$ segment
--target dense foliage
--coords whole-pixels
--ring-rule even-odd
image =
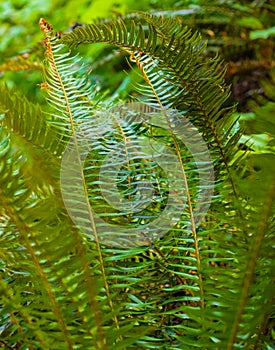
[[[0,68],[2,72],[0,90],[0,275],[0,348],[11,349],[272,349],[274,345],[273,321],[274,223],[275,180],[274,175],[275,93],[273,5],[268,1],[166,1],[121,1],[89,1],[67,2],[3,1],[0,5],[1,30],[4,35],[0,47]],[[41,34],[37,22],[43,15],[52,25],[40,19]]]

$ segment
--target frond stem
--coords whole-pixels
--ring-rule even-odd
[[[143,68],[142,62],[139,62],[138,58],[136,57],[130,52],[129,52],[132,56],[132,60],[135,57],[136,63],[142,74],[147,84],[150,86],[157,101],[166,117],[167,124],[169,128],[176,150],[177,157],[180,164],[184,185],[186,189],[186,192],[188,207],[190,214],[191,226],[192,234],[194,239],[194,243],[196,255],[197,267],[197,272],[199,280],[200,298],[201,307],[204,308],[205,306],[204,297],[203,284],[201,272],[201,258],[199,246],[195,221],[191,200],[191,197],[188,188],[189,188],[187,179],[184,168],[184,165],[182,161],[179,144],[171,126],[169,119],[166,114],[165,109],[156,91],[147,74]]]
[[[44,19],[40,19],[40,26],[45,38],[45,44],[47,48],[46,55],[50,58],[51,67],[60,85],[65,101],[66,108],[70,123],[73,136],[74,144],[76,148],[77,152],[77,158],[79,169],[81,169],[81,176],[82,184],[85,195],[86,204],[89,212],[89,216],[96,244],[100,262],[101,270],[105,282],[106,280],[106,275],[104,267],[103,257],[101,252],[97,230],[92,211],[90,206],[89,199],[86,186],[85,185],[85,178],[84,173],[82,168],[82,164],[77,137],[75,129],[75,126],[68,96],[57,66],[55,62],[54,54],[53,54],[51,42],[53,38],[52,28]],[[106,341],[99,309],[95,297],[95,292],[91,291],[90,294],[91,303],[94,309],[100,344],[96,343],[98,348],[103,350],[107,350],[106,345]],[[90,274],[88,266],[85,261],[84,266],[85,275],[89,276]],[[90,280],[89,287],[89,292],[91,289],[93,290],[92,284],[91,278],[88,279]]]

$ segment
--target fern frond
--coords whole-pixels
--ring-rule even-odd
[[[171,214],[179,219],[183,213],[183,207],[181,203],[183,199],[182,188],[186,187],[187,180],[184,168],[181,162],[184,152],[179,150],[179,145],[175,141],[176,133],[182,134],[182,127],[177,122],[177,116],[172,110],[167,112],[166,121],[161,127],[167,130],[167,137],[174,146],[177,156],[169,159],[169,153],[167,148],[166,164],[161,160],[163,152],[159,154],[157,150],[159,146],[153,139],[151,134],[151,147],[156,150],[152,153],[146,144],[146,139],[139,140],[134,129],[130,126],[136,119],[128,120],[132,113],[142,114],[145,123],[153,124],[144,111],[134,109],[130,112],[125,105],[125,112],[117,110],[112,110],[108,113],[101,110],[97,112],[87,109],[86,114],[90,113],[94,116],[91,122],[84,116],[79,118],[73,103],[78,95],[70,92],[75,84],[65,85],[68,80],[68,73],[64,74],[63,79],[58,76],[58,71],[65,72],[65,70],[59,68],[61,61],[52,61],[56,53],[49,45],[47,53],[50,57],[51,67],[56,67],[50,71],[48,82],[50,95],[54,90],[53,101],[58,99],[57,93],[67,94],[68,98],[64,95],[57,104],[59,109],[65,99],[72,107],[71,110],[67,104],[64,114],[64,122],[66,113],[72,125],[76,119],[80,124],[83,140],[89,136],[91,151],[96,150],[88,165],[84,164],[84,172],[90,170],[85,177],[85,186],[80,198],[79,190],[83,185],[83,174],[74,166],[78,162],[81,169],[81,143],[73,133],[73,144],[77,145],[75,154],[69,153],[67,158],[66,153],[63,159],[64,163],[74,165],[65,168],[65,172],[70,173],[69,182],[63,182],[63,188],[74,187],[74,192],[70,191],[64,198],[70,208],[71,216],[81,218],[78,223],[84,232],[90,232],[91,222],[93,228],[104,232],[104,236],[98,235],[95,239],[108,245],[125,246],[135,244],[148,244],[148,237],[157,237],[160,230],[169,230],[173,225],[174,220]],[[170,178],[171,185],[177,194],[176,199],[180,202],[168,203],[170,217],[166,217],[164,213],[152,226],[148,225],[146,220],[154,216],[155,205],[164,206],[161,202],[155,204],[136,214],[134,208],[123,213],[109,212],[108,206],[103,202],[104,198],[111,203],[121,203],[119,208],[125,206],[121,200],[114,201],[112,197],[116,195],[116,191],[107,183],[115,183],[115,177],[118,172],[121,179],[121,190],[123,195],[128,198],[135,197],[140,198],[134,202],[140,208],[146,203],[150,189],[144,182],[135,180],[135,178],[144,177],[151,167],[151,176],[157,176],[159,172],[159,184],[167,182],[158,168],[157,163],[169,173],[168,164],[178,176],[174,179]],[[197,275],[188,274],[197,286],[196,278],[201,275],[199,264],[200,260],[198,246],[193,268]],[[139,45],[144,45],[144,34],[142,26],[136,27],[137,39],[132,36],[129,40]],[[163,107],[160,103],[156,111],[148,111],[149,114],[155,114],[156,127],[158,117],[163,111]],[[114,26],[113,35],[119,39],[123,39],[127,33],[120,30],[116,31]],[[188,200],[191,220],[194,221],[190,194],[190,189],[186,188],[188,195]],[[202,282],[198,290],[201,295],[193,298],[203,305],[203,299]],[[92,217],[87,200],[88,197],[93,209],[99,217]],[[139,162],[135,160],[138,153],[143,160]],[[108,163],[104,163],[103,156],[108,156]],[[79,181],[72,184],[72,179],[79,177]],[[110,167],[110,163],[115,167],[104,171],[106,166]],[[96,183],[100,183],[99,193],[95,187]],[[129,182],[124,191],[125,181],[128,177]],[[189,219],[185,218],[182,224],[187,223]],[[140,239],[138,232],[144,231]],[[152,42],[156,39],[156,35],[151,37]],[[137,166],[140,170],[137,174],[135,169]],[[193,222],[193,230],[195,235],[195,223]],[[125,171],[119,170],[126,165]],[[114,226],[120,224],[117,231]],[[108,236],[109,229],[114,230]],[[174,232],[180,231],[181,225]],[[101,144],[97,141],[100,135]],[[113,147],[114,151],[110,155],[110,151]],[[134,160],[136,164],[134,168],[132,164]],[[193,242],[198,243],[195,236]],[[103,178],[98,173],[105,174]],[[82,199],[82,206],[78,198]],[[90,29],[97,31],[96,27]],[[56,86],[60,86],[58,92]],[[73,101],[69,101],[72,95]],[[113,136],[111,130],[116,133]],[[103,119],[102,115],[107,115]],[[135,214],[130,214],[133,210]],[[104,218],[105,222],[100,218]]]
[[[10,59],[6,62],[0,65],[0,72],[9,72],[14,71],[29,70],[42,71],[42,66],[41,62],[30,59],[28,54],[24,54],[12,59]]]
[[[132,60],[136,62],[142,70],[151,70],[146,73],[149,79],[156,82],[154,88],[161,89],[165,100],[162,97],[162,104],[166,106],[173,106],[180,110],[184,110],[187,115],[196,126],[200,126],[203,132],[209,131],[209,137],[219,149],[221,153],[226,153],[223,144],[227,138],[223,131],[224,127],[223,121],[220,121],[220,126],[216,128],[217,121],[222,119],[226,120],[231,112],[221,108],[228,97],[228,88],[224,87],[223,79],[224,71],[221,67],[221,62],[217,59],[204,63],[202,55],[205,46],[197,34],[191,34],[190,30],[182,26],[180,22],[174,21],[172,28],[165,37],[167,30],[172,21],[150,15],[143,15],[149,23],[149,28],[146,36],[143,27],[132,24],[128,31],[126,25],[122,20],[105,25],[88,25],[84,28],[80,28],[62,38],[62,42],[69,45],[76,46],[83,43],[89,43],[101,41],[116,45],[129,53]],[[166,91],[165,87],[170,88],[173,93]],[[224,164],[228,163],[224,156]],[[180,28],[175,31],[175,27]],[[146,45],[141,44],[146,41]]]
[[[6,72],[26,70],[39,71],[43,71],[43,68],[42,61],[44,57],[43,45],[41,41],[35,44],[31,47],[25,52],[21,54],[16,57],[7,59],[4,63],[0,64],[0,72]]]
[[[199,129],[203,134],[214,157],[217,161],[217,176],[224,181],[223,188],[217,187],[223,202],[222,208],[215,208],[215,222],[206,223],[199,232],[193,225],[193,243],[195,247],[195,264],[189,266],[196,271],[195,275],[200,279],[200,270],[208,279],[199,288],[203,293],[208,312],[198,311],[197,319],[201,322],[200,332],[193,322],[189,321],[192,326],[184,328],[188,333],[200,338],[200,342],[196,341],[192,337],[179,339],[181,346],[210,348],[214,343],[232,345],[232,337],[229,325],[240,324],[240,317],[234,318],[234,313],[229,309],[233,299],[236,306],[235,311],[237,316],[243,314],[242,306],[238,304],[239,290],[246,272],[246,246],[248,238],[248,226],[245,219],[246,209],[240,204],[239,195],[239,190],[236,185],[236,174],[231,165],[231,160],[235,158],[236,142],[240,136],[240,132],[235,132],[234,127],[236,121],[232,116],[233,109],[223,107],[229,95],[229,90],[224,83],[224,71],[221,61],[217,58],[205,61],[203,55],[205,45],[198,34],[193,34],[177,20],[165,19],[146,14],[139,14],[149,27],[146,33],[141,21],[136,25],[133,21],[130,26],[122,20],[102,25],[91,24],[63,37],[61,41],[72,46],[101,41],[116,45],[130,54],[130,59],[136,63],[142,74],[147,86],[141,90],[145,97],[145,102],[163,108],[176,108],[181,111],[181,115],[190,119]],[[228,274],[237,269],[236,278],[231,283],[231,288],[227,292],[228,276],[222,265],[224,260],[233,267]],[[238,268],[234,261],[236,256],[232,242],[225,237],[231,231],[234,238],[239,237],[237,253],[245,259],[239,258]],[[215,309],[221,299],[222,317],[217,317]],[[181,247],[180,237],[174,236],[174,246]],[[192,308],[192,316],[187,314],[187,319],[194,320],[195,313]],[[227,208],[228,216],[224,218],[224,208]],[[189,213],[192,218],[192,205],[189,205]],[[252,260],[257,261],[257,253]],[[203,300],[202,295],[195,300]],[[172,273],[176,274],[176,265]],[[193,278],[185,276],[191,282]],[[172,259],[169,263],[174,266]],[[220,293],[216,291],[218,285]],[[218,320],[217,327],[213,327]],[[206,332],[210,337],[205,337]],[[176,149],[178,144],[174,142]]]
[[[275,184],[274,177],[274,163],[275,159],[274,154],[268,145],[260,151],[253,152],[253,142],[250,156],[245,163],[245,171],[243,176],[237,180],[240,196],[247,207],[246,214],[250,229],[250,234],[248,240],[248,246],[247,261],[244,262],[245,270],[239,297],[237,312],[233,321],[233,325],[230,338],[228,345],[228,349],[233,349],[236,344],[242,342],[245,337],[248,345],[253,343],[253,335],[257,335],[258,346],[263,346],[265,336],[262,328],[264,315],[269,315],[273,312],[272,299],[271,295],[274,294],[274,287],[270,285],[266,282],[272,280],[274,265],[273,253],[271,248],[274,237],[274,223],[275,207],[274,188]],[[271,80],[267,82],[265,80],[261,83],[269,99],[259,99],[259,102],[251,101],[251,105],[255,111],[255,121],[252,128],[251,121],[243,122],[243,129],[250,134],[266,133],[270,135],[270,144],[274,138],[274,131],[270,111],[275,105],[274,83],[275,85],[274,72],[271,71]],[[249,191],[245,184],[249,180],[251,186]],[[261,181],[264,177],[265,181]],[[251,190],[255,187],[255,191]]]
[[[38,146],[42,149],[47,150],[52,154],[59,156],[64,152],[64,144],[62,147],[62,140],[59,140],[56,131],[47,120],[47,115],[43,112],[39,106],[30,102],[24,97],[19,96],[14,90],[10,90],[5,84],[0,87],[0,99],[1,113],[3,113],[3,117],[1,119],[1,125],[7,132],[16,134],[38,147]],[[36,128],[33,127],[34,124]]]
[[[56,178],[60,161],[58,157],[61,155],[64,149],[64,143],[52,127],[47,123],[45,114],[41,110],[39,106],[31,103],[25,98],[20,97],[16,92],[10,91],[6,85],[0,86],[0,111],[3,115],[0,121],[1,128],[7,133],[11,135],[12,142],[13,146],[16,151],[20,150],[21,156],[22,168],[25,180],[29,182],[30,187],[48,191],[50,186],[57,188],[57,180]],[[42,159],[36,154],[42,153],[45,159]],[[37,170],[33,174],[33,167],[35,163]]]
[[[153,92],[146,95],[151,96],[149,101],[150,105],[154,104],[159,107],[162,112],[169,107],[175,105],[173,100],[174,96],[178,97],[183,92],[183,86],[177,88],[176,79],[169,81],[168,73],[163,63],[170,50],[175,50],[174,41],[167,42],[162,38],[163,41],[161,46],[155,27],[152,24],[149,31],[149,36],[145,38],[145,33],[141,25],[136,27],[132,21],[129,34],[127,34],[126,24],[121,21],[110,24],[109,28],[107,25],[100,26],[92,25],[81,28],[77,34],[73,33],[71,35],[72,41],[85,34],[91,38],[94,34],[94,38],[89,40],[106,41],[115,44],[124,49],[131,54],[131,60],[135,61],[140,69],[144,77],[146,82]],[[190,190],[187,184],[185,167],[182,162],[182,156],[177,138],[181,132],[180,126],[177,124],[175,115],[171,115],[167,112],[165,125],[160,125],[171,132],[171,141],[174,145],[177,156],[178,163],[180,164],[180,171],[179,176],[182,180],[187,193],[187,199],[191,224],[191,229],[193,237],[193,243],[195,247],[195,251],[194,265],[189,260],[188,265],[193,272],[194,270],[194,275],[184,274],[199,288],[194,290],[200,294],[186,299],[191,300],[194,298],[203,309],[204,305],[204,296],[200,264],[201,257],[193,211],[193,206],[191,201]],[[194,38],[190,37],[190,31],[184,30],[185,37],[194,42]],[[174,232],[181,231],[183,227],[179,226]],[[198,278],[197,282],[194,281],[194,277]],[[66,37],[62,39],[66,43]],[[151,119],[148,124],[152,124]],[[175,269],[174,274],[178,274]],[[210,182],[207,186],[211,187]],[[172,124],[178,125],[173,127]]]
[[[90,271],[90,268],[86,261],[84,270],[89,286],[89,302],[93,311],[96,316],[95,323],[97,331],[93,341],[95,345],[101,348],[106,348],[107,344],[116,342],[116,337],[122,339],[124,331],[123,321],[120,327],[116,314],[117,313],[113,300],[113,293],[110,289],[105,270],[102,250],[100,243],[106,241],[99,236],[100,228],[100,223],[97,222],[97,218],[89,203],[90,200],[89,187],[93,187],[94,177],[90,180],[85,174],[86,165],[82,170],[83,164],[83,157],[87,148],[85,139],[91,139],[91,146],[95,140],[98,151],[100,152],[100,146],[96,139],[100,134],[105,140],[104,127],[109,131],[110,127],[108,118],[102,119],[102,115],[97,115],[97,108],[93,104],[94,92],[87,86],[87,82],[76,78],[77,76],[76,71],[70,69],[77,66],[78,60],[61,53],[62,47],[54,36],[50,27],[47,23],[41,20],[41,28],[45,37],[45,44],[47,48],[46,54],[48,59],[46,74],[46,85],[50,99],[56,110],[56,115],[53,123],[59,125],[63,131],[72,135],[72,144],[67,147],[68,153],[64,154],[62,162],[61,177],[61,184],[63,192],[63,198],[69,211],[72,210],[71,217],[81,217],[81,223],[77,223],[79,228],[86,234],[88,230],[89,238],[95,241],[98,256],[99,268],[101,272],[101,280],[104,286],[105,294],[101,299],[109,305],[110,315],[105,317],[102,313],[102,308],[99,308],[97,300],[97,291],[92,288],[93,284]],[[109,336],[106,331],[106,324],[110,323],[109,317],[112,317],[113,321],[112,329],[113,333]],[[75,157],[72,163],[70,157],[72,153]],[[87,256],[83,253],[83,260]],[[93,166],[95,173],[97,167]],[[108,241],[108,234],[105,240]],[[97,121],[101,121],[100,125]],[[103,321],[106,317],[107,321]]]
[[[1,337],[6,338],[5,333],[12,336],[8,344],[17,344],[18,333],[23,332],[23,336],[18,344],[22,341],[30,346],[41,346],[46,349],[51,347],[42,329],[33,325],[33,320],[38,321],[37,311],[40,297],[44,298],[44,310],[48,315],[48,320],[54,324],[58,324],[65,330],[65,325],[56,301],[55,293],[51,287],[43,269],[45,265],[39,262],[39,242],[34,243],[34,236],[39,232],[46,232],[45,223],[49,222],[49,217],[53,218],[53,211],[57,215],[60,202],[54,199],[54,195],[50,189],[51,185],[48,185],[48,191],[42,191],[30,185],[30,179],[38,162],[43,155],[37,151],[35,159],[36,164],[31,166],[30,174],[25,174],[24,150],[19,148],[15,140],[1,129],[1,154],[0,158],[1,180],[1,186],[0,195],[2,204],[0,218],[1,245],[0,252],[1,264],[3,268],[1,272],[6,277],[1,279],[1,295],[4,306],[0,311],[1,324],[6,318],[7,324]],[[28,293],[33,296],[37,294],[38,298],[34,298],[38,304],[32,308],[30,312],[23,308]],[[34,277],[34,285],[28,286],[30,274]],[[47,177],[47,173],[40,171],[44,176],[43,181]],[[40,287],[36,286],[35,280],[39,280]],[[19,283],[18,287],[14,287],[14,283]],[[50,303],[53,307],[50,312]],[[32,341],[34,335],[36,340]],[[31,154],[30,150],[26,151]],[[44,209],[47,214],[43,213]]]
[[[113,22],[108,25],[88,25],[84,28],[78,29],[62,38],[62,42],[73,46],[82,43],[89,43],[101,41],[116,45],[129,53],[132,60],[136,62],[141,71],[146,74],[147,84],[150,80],[154,89],[160,98],[163,106],[168,107],[175,107],[180,110],[197,125],[214,147],[213,156],[218,159],[215,155],[215,147],[222,156],[222,160],[229,174],[229,165],[226,155],[232,147],[228,140],[229,135],[224,132],[231,111],[221,108],[228,97],[228,88],[224,87],[223,79],[224,71],[221,67],[221,62],[216,59],[207,63],[203,62],[202,54],[204,47],[199,36],[191,33],[189,29],[174,21],[171,30],[166,38],[167,29],[172,21],[150,15],[143,15],[149,23],[148,33],[146,37],[143,27],[132,24],[127,33],[126,23],[122,21]],[[146,97],[156,99],[153,93],[146,88]],[[230,182],[237,197],[233,181]],[[180,28],[175,31],[175,27]]]

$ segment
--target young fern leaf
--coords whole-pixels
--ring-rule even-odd
[[[82,170],[82,166],[76,132],[76,126],[78,122],[82,121],[91,114],[91,109],[87,98],[87,94],[83,94],[79,89],[79,83],[73,77],[68,67],[77,63],[70,58],[59,53],[62,47],[55,43],[57,39],[54,35],[51,27],[44,19],[40,19],[40,26],[44,36],[44,42],[47,49],[46,54],[48,66],[45,73],[47,79],[46,86],[51,100],[55,105],[57,113],[56,123],[62,127],[62,130],[70,130],[78,156],[76,167]],[[95,316],[97,331],[95,335],[95,340],[96,348],[101,349],[106,349],[106,337],[104,333],[101,312],[98,308],[98,304],[96,300],[97,294],[93,287],[94,283],[89,271],[88,264],[83,255],[84,272],[87,279],[89,293],[90,303]],[[108,284],[106,279],[101,249],[99,244],[99,240],[97,234],[97,229],[94,223],[93,213],[89,210],[89,217],[97,247],[102,275],[105,281],[105,287],[107,295],[108,293]],[[86,200],[88,200],[87,190],[85,184],[84,173],[80,172],[84,192]],[[87,207],[89,208],[89,203]]]

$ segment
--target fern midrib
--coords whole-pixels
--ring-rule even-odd
[[[201,307],[204,308],[205,305],[204,300],[204,296],[203,283],[201,271],[201,258],[200,251],[199,247],[195,221],[188,183],[184,168],[184,165],[182,161],[179,144],[171,126],[171,124],[165,112],[165,108],[162,103],[154,87],[146,73],[143,67],[142,63],[139,62],[138,58],[136,58],[136,63],[138,67],[142,73],[146,82],[151,88],[157,100],[159,105],[164,113],[166,117],[166,121],[176,149],[176,152],[182,174],[182,177],[186,191],[187,202],[190,215],[191,223],[191,229],[194,240],[194,244],[195,248],[197,265],[197,272],[199,280],[200,298]]]
[[[73,350],[73,344],[70,339],[66,321],[63,316],[62,312],[50,282],[48,280],[46,274],[45,274],[37,256],[33,248],[29,238],[31,234],[32,230],[23,220],[19,220],[19,216],[15,214],[11,207],[7,209],[8,216],[12,218],[13,222],[18,229],[22,237],[25,244],[27,250],[30,254],[32,260],[36,267],[36,271],[40,278],[39,279],[44,287],[47,294],[48,294],[52,307],[52,309],[61,328],[61,330],[69,350]],[[34,237],[31,237],[32,244],[35,240]]]
[[[53,54],[51,42],[53,38],[53,34],[49,27],[45,26],[45,22],[42,18],[40,21],[40,26],[45,38],[45,44],[47,47],[46,55],[49,57],[51,63],[51,67],[53,70],[60,85],[65,101],[67,111],[69,118],[75,146],[77,151],[77,157],[79,169],[81,169],[81,176],[82,180],[83,188],[85,195],[86,204],[89,211],[89,216],[95,238],[96,245],[100,263],[100,266],[105,285],[109,286],[108,285],[105,272],[103,258],[102,253],[100,247],[98,234],[92,211],[90,206],[89,199],[86,186],[85,185],[85,178],[82,166],[75,128],[74,125],[73,116],[68,96],[57,66],[55,62],[54,54]],[[88,289],[92,307],[93,305],[99,337],[100,344],[96,341],[96,347],[100,349],[107,350],[106,343],[106,339],[103,328],[103,324],[101,318],[101,312],[98,307],[98,304],[95,298],[96,294],[93,287],[93,283],[91,277],[89,277],[90,282],[88,288]],[[86,277],[90,276],[89,266],[86,261],[82,259],[84,271]],[[108,297],[109,301],[110,299],[109,295]]]
[[[115,115],[114,118],[116,122],[120,132],[121,137],[122,136],[125,153],[126,160],[127,164],[127,168],[128,174],[127,178],[129,189],[131,185],[131,180],[130,169],[131,171],[130,163],[130,159],[128,150],[127,145],[127,138],[124,132],[123,128],[120,123],[118,118]],[[131,201],[131,194],[128,195],[128,200]],[[128,222],[130,222],[130,217],[128,214]]]

